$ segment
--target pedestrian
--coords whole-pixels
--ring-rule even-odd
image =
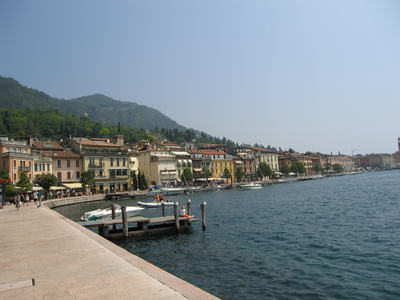
[[[16,194],[15,199],[15,204],[18,212],[20,205],[21,207],[21,204],[20,195],[18,194]]]
[[[35,205],[38,200],[38,194],[39,193],[35,192],[33,194],[33,198]]]

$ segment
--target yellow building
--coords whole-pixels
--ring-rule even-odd
[[[101,192],[109,192],[128,191],[128,182],[129,176],[128,172],[129,166],[129,160],[127,151],[122,147],[124,143],[122,136],[117,136],[116,142],[112,142],[111,139],[99,138],[75,138],[68,141],[72,150],[82,155],[83,159],[83,171],[92,171],[94,172],[96,184],[95,185],[96,191]]]
[[[209,150],[205,149],[203,150],[199,150],[194,154],[201,154],[203,159],[207,159],[211,160],[210,169],[212,173],[212,177],[210,180],[222,181],[224,178],[226,182],[232,183],[230,182],[236,182],[235,165],[233,157],[224,152],[215,150]],[[231,179],[225,179],[224,176],[224,172],[225,168],[228,169],[231,175]]]

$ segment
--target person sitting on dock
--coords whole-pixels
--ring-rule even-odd
[[[179,211],[179,217],[189,217],[188,213],[185,207],[183,206],[182,205]]]
[[[155,197],[156,202],[162,202],[164,200],[164,196],[161,194],[157,194]]]

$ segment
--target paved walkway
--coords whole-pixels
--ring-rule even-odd
[[[31,300],[40,299],[76,299],[172,299],[218,299],[194,286],[162,270],[117,246],[46,207],[37,208],[33,205],[28,207],[21,207],[19,211],[10,206],[0,209],[0,299],[27,299]],[[8,290],[6,284],[24,281],[28,283],[34,277],[36,285]]]

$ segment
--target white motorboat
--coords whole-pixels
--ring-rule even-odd
[[[166,206],[170,206],[174,205],[174,202],[166,201],[162,201],[164,202],[138,202],[138,206],[139,205],[146,208],[154,208],[161,207],[163,203]]]
[[[158,194],[169,195],[167,196],[173,195],[177,195],[182,194],[189,189],[185,188],[168,188],[164,187],[164,188],[153,189],[147,193],[147,196],[154,196]]]
[[[245,184],[240,186],[240,189],[247,190],[249,190],[262,189],[262,185],[260,183],[256,183],[252,182],[253,183]]]
[[[82,221],[92,221],[100,219],[111,218],[112,216],[112,212],[111,208],[108,208],[104,209],[99,209],[92,211],[86,212],[81,218]],[[127,206],[126,209],[128,218],[129,217],[134,216],[138,214],[140,211],[144,210],[144,208],[135,206]],[[121,217],[121,208],[118,204],[116,207],[115,212],[116,218]]]

